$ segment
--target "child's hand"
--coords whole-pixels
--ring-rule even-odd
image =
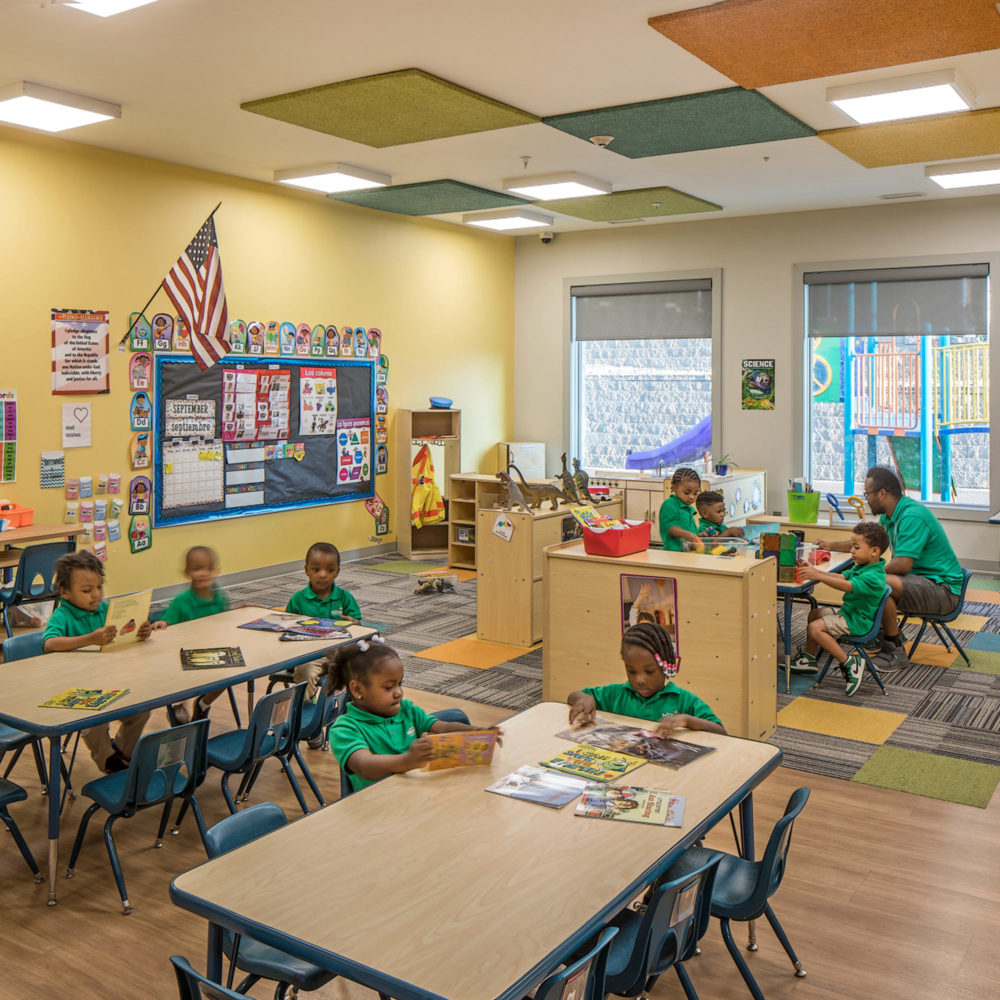
[[[166,629],[168,625],[167,621],[161,619],[154,622],[151,625],[152,630],[161,630]]]
[[[111,643],[114,639],[117,633],[117,627],[113,625],[109,625],[97,630],[90,635],[94,643],[103,646]]]
[[[814,565],[808,564],[807,565],[796,567],[796,577],[804,581],[811,580],[820,580],[825,574]]]
[[[147,620],[140,625],[138,632],[138,638],[141,642],[149,637],[153,629],[151,622]]]
[[[497,746],[503,746],[503,730],[498,726],[493,726],[492,729],[495,730],[496,736],[496,740]]]
[[[688,723],[688,716],[684,714],[671,714],[662,716],[655,730],[656,736],[665,739],[671,737],[676,729],[685,727]]]
[[[406,757],[407,769],[413,769],[421,766],[429,761],[432,756],[432,742],[425,737],[421,737],[412,742],[406,753]]]
[[[570,724],[578,724],[582,725],[591,723],[595,720],[597,708],[596,703],[593,697],[589,695],[582,695],[570,705],[569,718]]]

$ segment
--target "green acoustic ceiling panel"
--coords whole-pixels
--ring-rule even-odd
[[[417,69],[409,69],[343,81],[247,102],[241,105],[242,109],[321,132],[379,148],[498,129],[537,122],[539,118]]]
[[[414,216],[433,215],[498,208],[527,204],[527,200],[449,179],[440,180],[328,195],[331,198],[385,211]]]
[[[636,158],[813,136],[815,131],[756,91],[735,87],[640,103],[571,113],[543,118],[545,124],[583,139],[598,135],[610,135],[614,139],[607,148],[628,157]]]
[[[593,196],[534,203],[539,206],[563,214],[598,222],[624,221],[674,215],[715,211],[721,211],[721,206],[670,187],[657,187],[616,192],[609,195]]]

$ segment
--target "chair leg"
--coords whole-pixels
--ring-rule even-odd
[[[237,807],[230,790],[228,786],[228,782],[230,777],[231,772],[223,772],[221,783],[221,788],[228,808],[231,814],[237,813]]]
[[[792,947],[783,928],[774,913],[770,905],[766,905],[764,913],[772,929],[782,945],[793,965],[795,969],[795,975],[799,978],[804,978],[807,974]]]
[[[65,878],[74,878],[74,873],[75,865],[78,858],[89,821],[99,807],[97,803],[93,803],[83,815],[74,843],[67,869],[65,873]]]
[[[676,962],[674,967],[678,978],[684,991],[687,1000],[699,1000],[698,994],[695,990],[685,966],[683,962]]]
[[[749,968],[734,940],[729,920],[725,918],[720,918],[720,926],[723,938],[727,948],[747,986],[754,1000],[764,1000],[764,997]]]
[[[305,761],[301,753],[298,743],[294,743],[293,752],[294,756],[298,763],[307,782],[321,807],[327,805],[310,770],[307,766]]]
[[[120,860],[111,830],[112,825],[119,816],[109,816],[104,829],[104,837],[113,873],[122,903],[123,914],[128,915],[133,911],[127,896],[123,872]]]
[[[309,810],[297,780],[293,772],[284,757],[277,757],[290,783],[302,810],[304,815],[308,814]]]
[[[921,625],[916,637],[911,645],[908,656],[912,658],[917,647],[927,627],[927,620],[922,620]]]
[[[3,773],[3,777],[7,778],[19,759],[24,749],[24,744],[16,748],[13,752],[12,758]],[[37,741],[33,741],[32,745],[36,760],[36,769],[41,753]],[[42,770],[39,770],[39,778],[42,782],[43,794],[47,792],[47,780],[43,778],[44,764],[43,760]]]
[[[189,798],[185,799],[184,806],[190,805],[195,817],[196,825],[198,829],[200,837],[207,854],[208,850],[207,837],[207,830],[203,815],[193,791]]]
[[[254,786],[262,769],[263,761],[258,761],[249,772],[245,773],[241,781],[236,797],[236,801],[240,803],[248,801],[252,792]]]
[[[164,804],[156,840],[154,844],[154,848],[162,848],[163,844],[163,837],[169,822],[170,814],[173,804],[173,799],[168,799]]]
[[[17,825],[6,808],[0,807],[0,818],[8,829],[23,858],[34,876],[34,882],[38,884],[45,881],[44,876],[41,875],[36,862]]]
[[[887,695],[887,691],[883,682],[872,660],[863,646],[859,645],[855,647],[856,654],[860,655],[869,673],[874,679],[882,691],[883,695]]]
[[[970,667],[971,663],[964,649],[952,632],[947,623],[941,622],[941,626],[949,637],[957,650]]]
[[[227,688],[227,692],[237,729],[242,728],[241,718],[236,697],[233,688]]]

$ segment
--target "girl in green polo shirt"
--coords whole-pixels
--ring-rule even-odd
[[[587,688],[572,692],[568,698],[570,724],[592,723],[598,710],[656,722],[655,735],[665,738],[670,737],[676,728],[683,728],[725,734],[724,726],[708,705],[694,694],[677,686],[671,679],[679,672],[679,661],[676,657],[669,633],[658,624],[640,623],[628,629],[622,639],[621,652],[629,682]]]
[[[699,541],[694,505],[701,488],[701,478],[693,468],[682,467],[675,470],[671,479],[671,495],[662,503],[659,513],[659,528],[663,550],[683,551],[682,540]]]

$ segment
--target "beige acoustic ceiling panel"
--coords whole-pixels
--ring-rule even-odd
[[[1000,15],[993,0],[727,0],[722,3],[650,18],[650,26],[744,88],[752,89],[1000,48]]]
[[[948,115],[819,132],[818,137],[865,167],[881,167],[903,164],[968,158],[1000,154],[1000,107]]]
[[[241,109],[313,130],[379,148],[498,129],[538,122],[538,117],[417,69],[399,71],[342,81],[243,103]]]
[[[534,202],[540,207],[566,215],[598,222],[611,222],[628,221],[683,214],[720,211],[721,206],[698,197],[669,187],[656,187],[615,192],[608,195]]]

